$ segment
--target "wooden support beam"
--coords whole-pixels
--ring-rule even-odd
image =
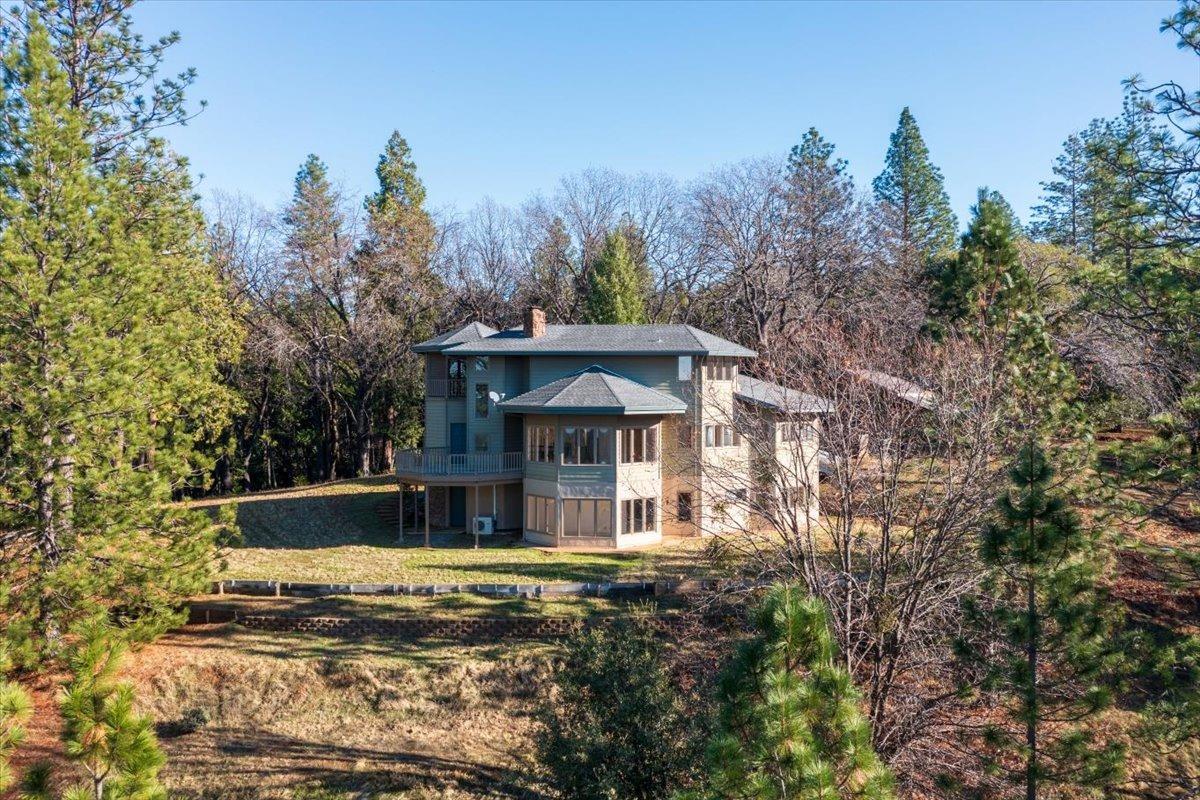
[[[425,514],[424,527],[424,544],[426,548],[430,548],[430,486],[424,485],[424,510]]]

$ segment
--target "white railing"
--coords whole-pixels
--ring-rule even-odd
[[[523,469],[524,454],[520,452],[490,453],[450,453],[443,449],[428,449],[424,450],[404,450],[397,454],[397,472],[404,474],[417,474],[427,476],[470,475],[478,475],[519,472]]]

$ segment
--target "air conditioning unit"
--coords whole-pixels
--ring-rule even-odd
[[[495,519],[491,516],[476,516],[474,519],[474,532],[479,535],[493,535],[495,528]]]

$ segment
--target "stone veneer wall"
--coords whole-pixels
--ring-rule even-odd
[[[448,618],[438,617],[415,617],[376,619],[250,614],[242,614],[233,609],[192,606],[188,624],[208,624],[234,622],[247,628],[275,632],[296,632],[347,638],[375,637],[405,639],[439,638],[460,640],[545,639],[565,637],[585,626],[611,624],[611,620],[600,618],[589,620],[565,617],[513,617],[499,618],[477,617]],[[649,618],[648,623],[656,630],[665,633],[682,631],[688,622],[683,617],[662,615]]]

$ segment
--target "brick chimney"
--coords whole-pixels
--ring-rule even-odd
[[[528,338],[535,338],[543,336],[546,331],[546,318],[545,313],[541,308],[534,306],[530,306],[526,311],[524,315],[524,336]]]

